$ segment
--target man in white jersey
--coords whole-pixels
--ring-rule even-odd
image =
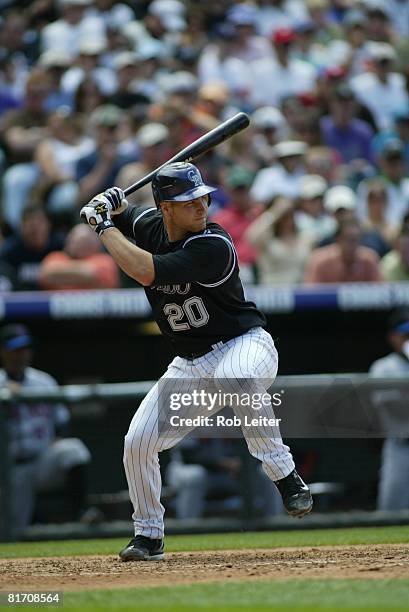
[[[277,353],[271,336],[263,328],[266,319],[253,303],[246,300],[240,279],[236,252],[230,236],[221,226],[207,221],[210,194],[216,189],[204,184],[199,169],[188,163],[170,163],[157,172],[151,184],[156,207],[142,209],[127,205],[123,191],[115,187],[97,196],[81,210],[81,215],[98,234],[104,245],[124,272],[143,285],[155,319],[164,335],[169,339],[177,355],[163,376],[143,400],[132,421],[125,439],[124,464],[132,503],[135,536],[120,553],[121,560],[163,560],[164,509],[160,502],[161,486],[158,453],[170,448],[196,427],[192,419],[214,415],[224,407],[223,400],[211,410],[206,402],[211,394],[246,394],[253,399],[265,393],[275,379],[278,365]],[[301,517],[312,509],[312,499],[309,489],[297,473],[289,448],[282,442],[278,426],[273,424],[274,414],[270,400],[257,408],[258,426],[246,422],[257,414],[242,403],[231,406],[244,434],[250,453],[261,461],[264,471],[279,489],[285,508],[290,515]],[[168,399],[180,396],[185,391],[195,404],[185,411],[177,412],[177,405],[169,406]],[[171,418],[184,412],[187,416],[184,426],[174,425]],[[197,405],[193,396],[200,391],[204,400]]]
[[[390,433],[383,446],[377,504],[378,510],[398,510],[409,509],[409,435],[402,437],[403,432],[408,431],[408,390],[387,389],[374,392],[373,399],[380,412],[381,421]],[[371,377],[380,377],[401,376],[407,380],[409,373],[409,309],[401,308],[392,313],[388,321],[388,341],[393,350],[390,354],[375,361],[371,366],[369,372]]]
[[[18,400],[18,393],[31,390],[40,390],[46,392],[57,387],[57,382],[46,372],[30,367],[33,340],[28,329],[22,325],[11,324],[3,327],[0,332],[0,355],[3,367],[0,371],[0,388],[7,388],[16,394],[16,399],[10,405],[2,406],[7,412],[6,422],[9,440],[8,452],[11,465],[10,483],[11,489],[10,499],[13,535],[19,538],[32,520],[37,492],[64,488],[66,505],[72,519],[76,519],[84,512],[86,488],[85,469],[90,460],[90,453],[82,441],[76,438],[55,438],[66,433],[70,417],[68,410],[64,405],[42,401],[27,403]]]

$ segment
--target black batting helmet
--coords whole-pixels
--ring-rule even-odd
[[[197,167],[192,164],[185,162],[177,162],[168,164],[158,171],[152,181],[152,187],[153,195],[157,208],[162,201],[186,202],[211,193],[217,189],[205,184]]]

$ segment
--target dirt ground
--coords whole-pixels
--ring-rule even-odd
[[[310,578],[409,578],[409,544],[399,545],[345,546],[289,548],[260,550],[167,553],[165,561],[153,562],[122,562],[114,555],[6,559],[0,559],[0,591],[34,590],[59,590],[66,591],[87,589],[185,584],[224,581],[267,579]]]

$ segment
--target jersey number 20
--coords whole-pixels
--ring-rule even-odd
[[[182,306],[175,303],[169,303],[164,306],[164,313],[167,317],[168,322],[172,330],[176,332],[190,329],[193,327],[197,328],[206,325],[209,320],[209,314],[201,298],[197,297],[192,297],[184,301]],[[183,321],[186,317],[187,321]]]

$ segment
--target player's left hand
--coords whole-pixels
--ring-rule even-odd
[[[107,230],[115,227],[112,221],[109,205],[106,198],[102,195],[97,196],[87,204],[81,208],[80,215],[82,220],[83,220],[100,236]]]

